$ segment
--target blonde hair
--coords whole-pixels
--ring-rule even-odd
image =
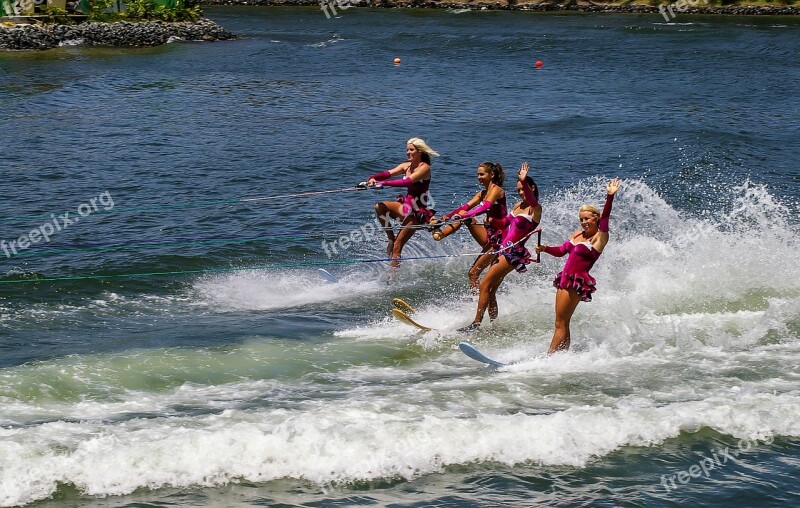
[[[420,151],[429,156],[439,156],[439,153],[438,153],[426,144],[424,140],[420,138],[415,137],[408,140],[407,145],[410,144],[416,147]]]
[[[585,204],[580,207],[579,212],[589,212],[598,217],[601,215],[599,209],[593,205]]]

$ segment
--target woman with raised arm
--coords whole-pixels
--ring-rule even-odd
[[[579,210],[580,229],[576,231],[559,247],[537,245],[536,252],[544,252],[557,257],[569,254],[563,270],[555,277],[553,284],[557,289],[555,301],[555,331],[547,354],[570,348],[570,321],[579,301],[591,301],[596,282],[589,272],[601,254],[609,239],[609,221],[614,196],[620,187],[619,179],[614,179],[607,186],[607,195],[602,214],[593,205],[583,205]]]
[[[407,143],[406,154],[408,160],[389,170],[371,175],[367,182],[368,186],[406,187],[408,193],[398,196],[397,201],[384,201],[375,204],[375,209],[380,223],[386,232],[388,241],[386,252],[392,259],[392,266],[397,266],[404,246],[418,228],[410,227],[428,223],[436,211],[427,207],[433,202],[428,191],[431,177],[431,157],[440,155],[419,138],[410,138]],[[402,225],[397,236],[390,225],[390,218],[401,220]],[[402,178],[391,180],[387,179],[401,174]]]
[[[433,220],[434,227],[433,238],[438,241],[448,236],[459,229],[462,224],[467,224],[469,230],[475,240],[481,245],[483,254],[479,256],[473,264],[469,272],[469,281],[472,288],[477,291],[479,286],[478,280],[481,272],[496,259],[496,255],[490,253],[499,249],[502,238],[502,234],[508,222],[507,213],[506,196],[502,186],[505,175],[504,169],[499,163],[483,162],[477,167],[477,180],[485,188],[475,194],[469,201],[458,208],[440,218],[440,223],[447,222],[444,226],[436,227]],[[476,223],[472,218],[485,212],[487,217],[483,224]]]
[[[504,279],[513,269],[522,274],[527,271],[526,265],[531,262],[530,251],[523,245],[536,230],[541,220],[542,208],[538,201],[538,188],[534,180],[528,174],[528,163],[524,162],[519,170],[516,190],[522,200],[515,204],[508,216],[508,224],[503,233],[498,256],[480,283],[479,288],[479,298],[476,314],[472,324],[458,330],[466,332],[478,329],[488,308],[491,321],[495,319],[498,314],[496,295],[497,290]]]

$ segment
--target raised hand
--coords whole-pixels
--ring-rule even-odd
[[[527,162],[523,162],[518,172],[518,177],[519,181],[524,181],[527,175],[529,168],[528,162],[526,161]]]
[[[607,194],[610,195],[614,195],[619,189],[621,185],[619,179],[615,177],[607,186]]]

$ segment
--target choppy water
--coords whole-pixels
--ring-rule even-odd
[[[300,506],[787,505],[797,502],[800,461],[800,341],[800,270],[797,265],[798,190],[800,21],[790,18],[690,17],[666,25],[660,16],[345,10],[329,21],[318,9],[209,8],[209,16],[243,37],[239,41],[130,50],[67,47],[48,52],[0,54],[1,173],[7,189],[0,210],[0,238],[9,243],[64,214],[81,219],[34,247],[2,260],[3,282],[34,275],[71,280],[0,285],[0,505],[75,506]],[[605,180],[617,175],[625,180],[612,216],[612,240],[594,270],[599,289],[592,304],[580,304],[573,320],[573,350],[545,358],[552,330],[553,278],[562,261],[549,257],[523,275],[509,274],[500,292],[500,319],[471,340],[488,354],[514,365],[487,371],[458,352],[456,328],[470,322],[475,304],[465,287],[469,256],[406,262],[390,285],[384,264],[355,261],[381,258],[383,242],[375,236],[326,256],[325,244],[371,227],[373,201],[391,194],[372,190],[239,203],[240,199],[345,188],[404,159],[404,140],[421,135],[443,156],[434,161],[432,193],[443,211],[475,192],[474,169],[481,160],[497,160],[509,169],[529,159],[542,190],[544,242],[558,243],[574,228],[579,204],[602,201]],[[438,244],[420,233],[406,248],[407,257],[474,252],[465,233]],[[399,295],[418,307],[418,320],[441,331],[418,333],[389,317],[390,300]],[[323,263],[341,282],[326,284],[308,264]]]

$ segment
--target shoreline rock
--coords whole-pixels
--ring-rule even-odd
[[[0,50],[44,50],[71,44],[93,46],[124,47],[138,47],[155,46],[177,41],[214,41],[235,39],[236,35],[228,31],[209,19],[203,18],[195,22],[171,22],[155,21],[133,22],[86,22],[73,25],[47,24],[36,24],[0,25]],[[660,14],[667,5],[676,5],[677,1],[663,0],[662,5],[639,4],[635,3],[621,4],[596,3],[591,0],[467,0],[460,1],[444,0],[440,1],[430,0],[198,0],[201,5],[285,6],[322,6],[321,2],[340,8],[355,7],[401,9],[406,8],[488,10],[510,10],[544,12],[568,11],[589,13],[594,12],[646,14],[651,13]],[[800,16],[800,7],[779,5],[771,6],[734,5],[724,6],[705,5],[696,7],[688,6],[679,14],[743,15],[756,16]],[[702,0],[690,0],[699,4]]]
[[[12,26],[0,25],[0,49],[11,50],[44,50],[70,44],[78,44],[90,46],[135,47],[155,46],[180,40],[185,41],[211,41],[236,39],[236,36],[209,19],[202,18],[195,22],[164,22],[158,21],[136,22],[112,22],[108,23],[90,22],[71,25],[52,24],[48,25],[23,24]]]
[[[620,13],[660,13],[659,7],[676,4],[678,0],[661,0],[655,5],[647,3],[629,3],[621,4],[599,3],[588,0],[468,0],[459,1],[445,0],[440,1],[430,0],[324,0],[327,5],[334,5],[337,9],[342,6],[378,8],[405,8],[489,10],[512,10],[542,12],[559,11]],[[796,16],[800,15],[800,6],[776,5],[733,5],[721,6],[707,5],[701,0],[691,1],[699,6],[689,6],[679,14],[751,15],[781,15]],[[280,6],[321,6],[321,0],[199,0],[199,4],[204,6],[215,5]]]

